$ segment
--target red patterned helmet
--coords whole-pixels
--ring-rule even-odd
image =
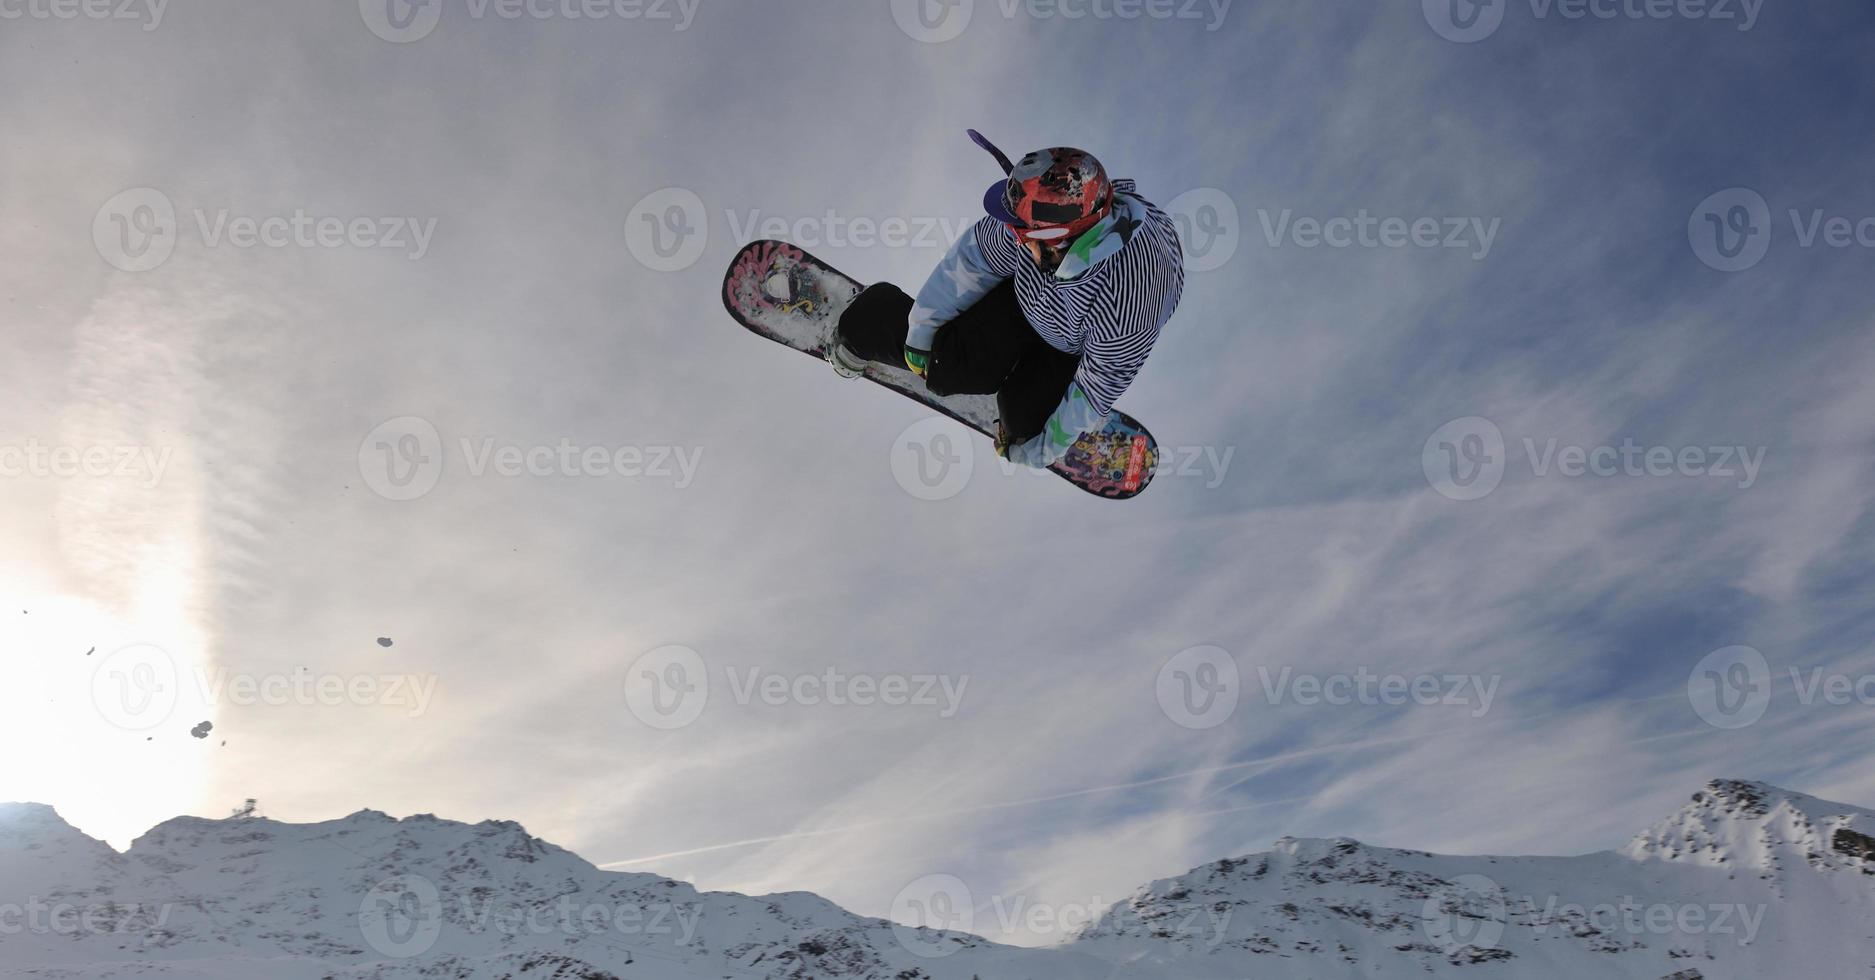
[[[1066,239],[1080,235],[1110,213],[1114,193],[1103,165],[1089,152],[1070,147],[1055,147],[1030,152],[1013,165],[1006,179],[992,186],[985,195],[985,210],[1004,223],[1020,238],[1036,240]]]

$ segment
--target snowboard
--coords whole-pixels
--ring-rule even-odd
[[[722,288],[726,309],[742,326],[759,335],[824,361],[841,313],[863,286],[796,246],[781,241],[761,240],[746,245],[731,263]],[[1089,493],[1112,499],[1131,498],[1145,489],[1155,473],[1158,451],[1152,435],[1134,418],[1115,409],[1102,431],[1085,433],[1050,470]],[[916,401],[993,439],[999,417],[995,395],[935,395],[927,389],[922,379],[902,366],[870,362],[865,368],[866,379]]]

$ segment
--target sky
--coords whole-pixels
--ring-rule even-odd
[[[1295,834],[1462,853],[1566,854],[1616,847],[1714,777],[1751,778],[1869,806],[1875,766],[1863,749],[1875,710],[1874,188],[1868,183],[1875,21],[1864,3],[1294,2],[488,2],[277,4],[179,0],[110,6],[0,0],[0,596],[0,799],[41,801],[118,848],[175,814],[225,815],[251,797],[273,819],[323,821],[361,809],[515,821],[601,865],[755,894],[807,889],[863,914],[889,916],[936,875],[966,885],[980,933],[1027,945],[1060,941],[1065,929],[1008,910],[1101,908],[1146,882]],[[999,173],[966,127],[1010,151],[1084,146],[1178,220],[1190,270],[1182,304],[1121,407],[1153,429],[1168,462],[1143,496],[1115,503],[998,464],[985,439],[738,329],[719,302],[720,274],[744,240],[787,237],[856,278],[916,289]],[[917,469],[918,450],[952,453],[952,468]]]

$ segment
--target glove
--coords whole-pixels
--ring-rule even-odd
[[[1006,459],[1036,468],[1045,468],[1064,457],[1083,432],[1100,430],[1106,423],[1108,417],[1095,409],[1076,380],[1070,384],[1062,401],[1038,435],[1022,443],[1010,445],[1000,422],[998,432],[998,453]]]
[[[1067,454],[1067,447],[1057,445],[1048,439],[1045,432],[1025,441],[1017,443],[1009,441],[1007,432],[999,421],[996,443],[996,450],[999,456],[1012,462],[1038,469],[1045,469]]]
[[[927,376],[930,352],[906,345],[903,350],[904,361],[908,369],[914,374],[922,378]]]

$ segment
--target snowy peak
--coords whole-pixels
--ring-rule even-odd
[[[27,841],[41,841],[45,835],[64,833],[79,836],[84,836],[64,820],[53,807],[44,804],[17,802],[0,802],[0,847]]]
[[[1590,976],[1644,980],[1715,980],[1720,977],[1867,975],[1866,944],[1875,940],[1875,813],[1758,783],[1718,779],[1694,795],[1688,806],[1642,834],[1626,850],[1567,857],[1458,856],[1372,846],[1347,838],[1281,838],[1269,851],[1206,865],[1137,890],[1083,930],[1071,947],[1186,978],[1367,976],[1400,973],[1469,976],[1483,963],[1498,977],[1535,978]],[[1809,948],[1839,950],[1842,957],[1791,969]]]
[[[123,859],[105,843],[88,836],[70,825],[51,806],[29,803],[2,803],[0,807],[0,881],[24,884],[42,891],[57,890],[56,882],[80,870],[96,885],[105,884],[122,872]]]
[[[1724,779],[1711,781],[1679,811],[1635,837],[1620,853],[1637,861],[1674,861],[1757,874],[1776,881],[1793,866],[1807,865],[1819,871],[1849,871],[1875,875],[1875,811],[1823,800],[1755,781]]]
[[[35,910],[42,925],[15,939],[0,932],[0,979],[32,978],[269,976],[289,980],[410,980],[440,976],[471,980],[522,977],[657,980],[841,978],[947,980],[1005,976],[1052,980],[1097,980],[1109,966],[1074,953],[1013,949],[962,933],[900,929],[885,921],[862,918],[808,893],[759,897],[707,892],[651,874],[608,872],[532,835],[516,822],[492,820],[472,825],[423,815],[398,820],[372,810],[317,824],[290,824],[252,816],[171,819],[151,829],[120,856],[36,810],[21,810],[20,853],[39,855],[37,876],[15,875],[0,850],[0,906]],[[75,840],[101,847],[113,865],[104,867],[58,844]],[[112,922],[109,932],[87,930],[88,922]],[[931,948],[945,954],[927,963]]]
[[[1404,975],[1521,980],[1590,976],[1612,980],[1718,980],[1731,977],[1868,976],[1875,939],[1875,812],[1740,780],[1717,780],[1623,850],[1568,857],[1455,856],[1372,846],[1347,838],[1284,837],[1262,853],[1214,862],[1140,888],[1056,949],[1016,949],[974,936],[861,917],[807,892],[754,897],[705,891],[651,874],[607,872],[505,820],[468,824],[425,815],[396,819],[374,810],[303,826],[254,817],[178,818],[151,829],[122,856],[70,827],[47,806],[0,805],[0,904],[41,916],[42,926],[0,936],[0,980],[221,980],[234,975],[291,980],[512,980],[517,977],[655,980],[1283,980]]]

